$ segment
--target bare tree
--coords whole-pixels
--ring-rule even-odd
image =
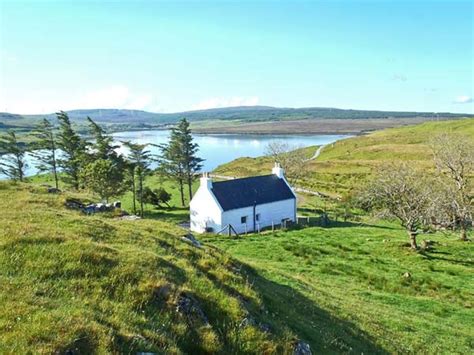
[[[431,142],[435,163],[439,173],[438,177],[443,187],[443,198],[439,200],[438,217],[440,220],[447,224],[460,229],[460,236],[461,240],[467,240],[467,233],[470,226],[472,226],[473,210],[473,203],[471,194],[474,187],[472,184],[472,176],[474,173],[474,143],[470,137],[457,134],[448,133],[444,133],[433,138]]]
[[[290,184],[293,184],[307,173],[307,158],[302,146],[291,145],[285,142],[279,141],[272,141],[266,147],[265,154],[270,157],[276,162],[280,164],[285,171],[285,175]]]
[[[434,197],[432,185],[422,172],[405,163],[397,163],[382,167],[375,177],[368,185],[359,197],[359,202],[363,208],[384,212],[398,219],[407,232],[410,240],[411,249],[417,249],[417,239],[418,229],[428,221]]]

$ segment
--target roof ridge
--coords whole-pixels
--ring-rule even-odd
[[[213,181],[213,184],[227,183],[232,182],[245,180],[255,178],[268,177],[273,176],[277,176],[273,174],[267,174],[265,175],[260,175],[244,177],[240,178],[236,178],[227,180],[219,181]]]

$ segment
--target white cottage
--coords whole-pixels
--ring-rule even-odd
[[[215,182],[206,174],[200,179],[200,186],[190,203],[190,221],[191,231],[198,233],[209,232],[218,233],[230,225],[238,233],[257,231],[265,227],[276,226],[289,221],[296,221],[296,196],[284,176],[284,170],[276,163],[271,175],[258,176]]]

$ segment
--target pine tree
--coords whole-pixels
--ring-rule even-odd
[[[183,207],[185,206],[184,191],[184,184],[186,180],[185,169],[183,158],[182,149],[180,142],[178,131],[172,128],[170,139],[168,144],[160,145],[161,153],[160,165],[159,170],[162,174],[178,183],[180,193],[181,203]]]
[[[193,139],[191,131],[189,127],[189,123],[184,117],[179,123],[177,129],[182,149],[184,170],[185,174],[186,182],[188,185],[189,200],[191,200],[193,195],[192,192],[192,184],[196,177],[198,172],[201,170],[202,166],[203,159],[199,158],[197,155],[199,148],[198,144],[193,142]]]
[[[47,172],[52,174],[55,182],[56,189],[59,189],[58,178],[58,173],[57,144],[53,126],[49,120],[43,119],[36,129],[33,135],[37,140],[32,146],[33,149],[31,154],[35,157],[37,161],[36,168],[41,172]]]
[[[27,165],[25,161],[26,146],[18,141],[15,132],[11,131],[8,131],[7,135],[0,137],[0,148],[4,153],[4,155],[0,156],[0,173],[4,174],[10,179],[16,181],[24,181],[25,175],[25,170]]]
[[[129,142],[124,142],[124,144],[129,150],[128,159],[128,163],[133,167],[133,171],[132,186],[135,191],[135,178],[138,179],[137,193],[140,204],[140,214],[143,218],[144,210],[144,204],[143,193],[144,185],[143,185],[145,177],[149,172],[148,168],[151,160],[150,152],[146,149],[147,145],[145,144],[136,144]]]
[[[67,114],[62,111],[56,114],[59,121],[59,131],[57,145],[63,152],[63,158],[58,160],[59,165],[62,169],[64,174],[63,180],[68,184],[69,184],[75,189],[79,189],[80,185],[80,175],[81,167],[84,166],[87,161],[87,144],[74,130]]]
[[[94,141],[93,148],[93,154],[97,159],[112,160],[118,160],[118,155],[115,150],[120,146],[114,144],[112,136],[107,135],[104,129],[96,123],[89,117],[86,118],[89,123],[90,130],[95,142]]]
[[[167,176],[177,181],[180,190],[181,198],[181,202],[183,206],[185,205],[184,192],[184,185],[187,184],[188,188],[189,199],[192,200],[192,184],[196,177],[196,173],[201,171],[203,159],[199,158],[197,154],[199,148],[197,144],[193,142],[191,131],[189,127],[189,123],[184,117],[176,127],[172,128],[169,142],[165,145],[160,146],[162,154],[162,160],[160,166],[161,171]]]

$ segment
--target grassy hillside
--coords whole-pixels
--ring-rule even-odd
[[[344,194],[356,187],[370,175],[373,171],[386,161],[408,160],[417,165],[429,169],[433,167],[432,158],[428,144],[431,138],[442,132],[451,132],[464,134],[474,138],[474,119],[428,122],[419,125],[388,129],[361,136],[345,139],[325,147],[319,157],[315,160],[308,162],[308,175],[300,181],[299,185],[331,194]],[[270,169],[273,163],[269,158],[261,157],[259,158],[241,158],[217,168],[215,172],[219,174],[235,176],[245,176],[264,173]]]
[[[261,276],[249,268],[241,265],[227,255],[210,246],[199,249],[181,241],[182,230],[171,224],[154,220],[120,221],[108,216],[87,216],[63,206],[67,195],[51,195],[38,185],[15,185],[0,181],[0,200],[3,204],[0,219],[0,321],[0,353],[62,353],[69,350],[75,353],[134,353],[138,351],[150,351],[160,353],[236,353],[290,352],[298,336],[286,320],[276,316],[273,306],[265,303],[273,291],[253,284],[265,284]],[[336,351],[338,347],[327,343],[328,347]],[[350,343],[358,344],[355,334]]]
[[[246,106],[242,107],[233,107],[173,113],[155,113],[138,110],[114,109],[85,109],[67,111],[73,121],[81,126],[86,123],[85,119],[88,115],[97,122],[112,130],[141,129],[148,129],[174,123],[184,117],[195,123],[202,123],[206,126],[218,127],[223,124],[242,124],[250,122],[285,121],[320,119],[350,119],[354,120],[381,119],[420,119],[431,120],[435,115],[431,112],[411,112],[360,110],[349,110],[333,108],[282,108],[262,106]],[[44,118],[55,119],[55,113],[40,115],[22,115],[0,112],[0,127],[15,125],[17,130],[29,130],[40,120]],[[465,114],[437,113],[438,117],[451,118],[458,118],[466,116]]]
[[[285,286],[298,294],[283,301],[278,296],[270,300],[299,332],[313,344],[324,344],[329,338],[347,352],[360,353],[345,339],[350,338],[346,332],[357,329],[378,349],[392,353],[455,354],[465,354],[474,352],[474,312],[474,281],[472,274],[474,263],[474,244],[459,242],[456,236],[447,234],[425,235],[419,237],[434,241],[433,250],[413,254],[406,246],[407,238],[403,230],[391,224],[359,225],[346,223],[332,228],[311,228],[294,231],[250,236],[235,240],[223,237],[210,237],[208,241],[228,252],[234,257],[254,268],[264,276],[266,281]],[[292,310],[306,307],[305,317]],[[409,271],[409,278],[403,275]]]

